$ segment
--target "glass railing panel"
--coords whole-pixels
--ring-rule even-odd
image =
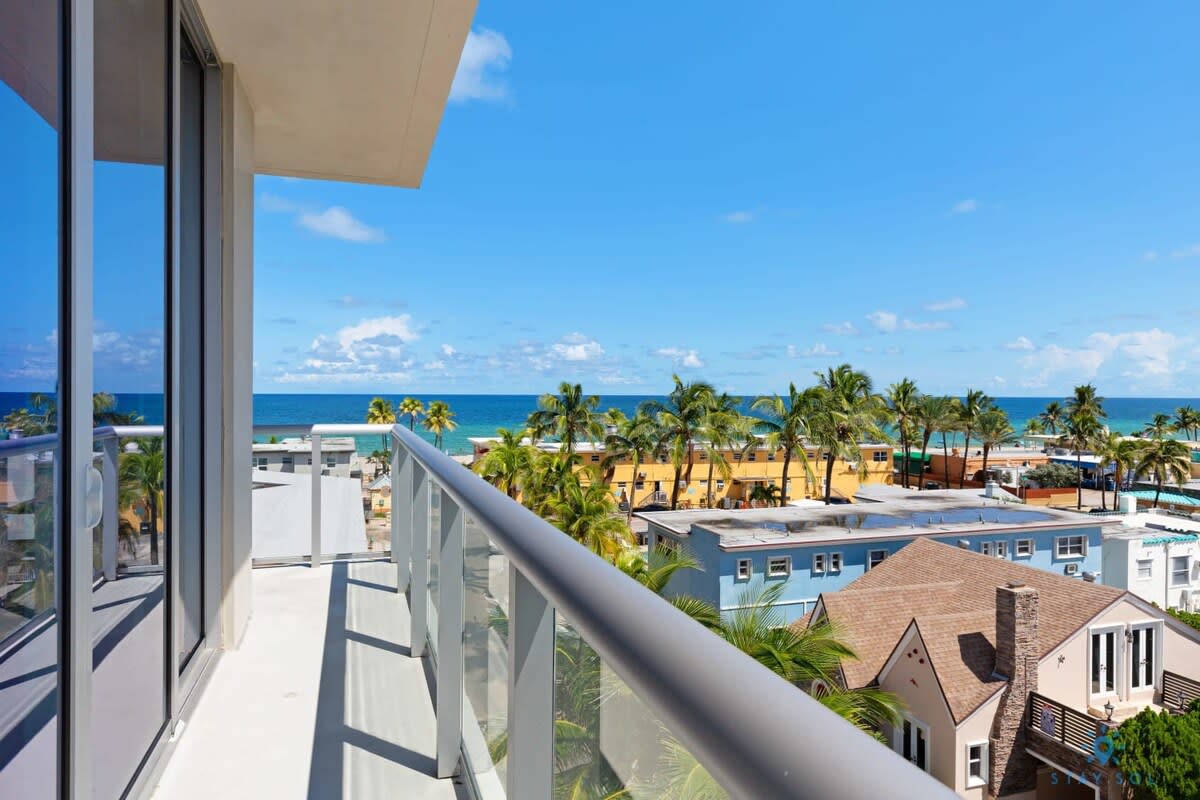
[[[492,546],[486,534],[469,514],[464,518],[464,574],[463,649],[464,671],[463,740],[469,767],[484,800],[505,796],[508,719],[508,676],[509,564],[507,558]]]
[[[55,619],[56,481],[55,452],[49,449],[0,458],[0,796],[43,798],[54,797],[55,773],[56,700],[58,655]]]
[[[689,798],[693,800],[725,800],[729,797],[716,781],[605,662],[575,628],[559,617],[555,630],[555,797],[621,798],[636,800],[659,800],[663,798]]]
[[[436,657],[437,645],[437,636],[439,568],[441,525],[441,489],[432,479],[430,483],[429,536],[429,557],[427,615],[427,629],[429,633],[429,646]]]

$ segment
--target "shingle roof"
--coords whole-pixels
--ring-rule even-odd
[[[993,679],[996,588],[1018,580],[1039,591],[1039,657],[1043,657],[1125,593],[1121,590],[1060,575],[925,539],[917,539],[840,591],[820,597],[826,613],[861,659],[842,664],[848,686],[858,687],[872,684],[914,618],[956,721],[960,721],[1003,684]]]

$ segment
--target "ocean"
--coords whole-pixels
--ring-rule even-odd
[[[449,404],[459,427],[444,435],[443,447],[453,455],[471,452],[469,437],[494,435],[498,427],[519,428],[537,403],[537,395],[441,395],[415,394],[425,405],[440,398]],[[367,408],[374,395],[348,394],[255,394],[254,399],[254,420],[256,424],[323,423],[364,423]],[[1157,412],[1171,414],[1182,405],[1200,406],[1200,398],[1106,398],[1104,402],[1109,428],[1120,433],[1131,433],[1142,429]],[[1054,397],[997,397],[996,404],[1008,412],[1014,429],[1021,432],[1027,420],[1040,413]],[[118,411],[139,413],[147,424],[162,424],[162,395],[134,394],[117,394]],[[645,395],[610,395],[601,397],[600,410],[616,407],[631,414],[640,403],[656,397]],[[28,403],[28,394],[0,392],[0,417]],[[358,438],[359,453],[368,454],[379,447],[378,437]],[[432,442],[432,435],[418,425],[416,430]],[[396,404],[404,395],[389,396]],[[747,400],[744,411],[750,412]]]

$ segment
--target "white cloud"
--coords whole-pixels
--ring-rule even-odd
[[[816,358],[820,357],[825,358],[831,358],[838,357],[842,355],[841,351],[829,347],[824,343],[819,342],[808,348],[802,349],[798,349],[792,345],[788,345],[787,350],[788,357]]]
[[[1172,251],[1171,258],[1176,259],[1182,259],[1187,258],[1200,257],[1200,243],[1197,243],[1190,246]]]
[[[285,198],[268,192],[261,192],[258,197],[258,208],[264,212],[273,213],[292,213],[300,210],[299,205]]]
[[[449,98],[453,102],[465,102],[470,100],[499,101],[506,99],[509,95],[508,85],[501,74],[507,71],[512,58],[512,48],[502,33],[481,27],[469,32],[451,88]]]
[[[1011,341],[1004,344],[1005,349],[1016,351],[1032,351],[1036,349],[1034,343],[1027,337],[1022,335]]]
[[[1151,250],[1147,251],[1143,254],[1143,260],[1150,262],[1157,260],[1159,256],[1158,251]]]
[[[1187,366],[1175,357],[1177,352],[1192,343],[1191,339],[1155,328],[1150,330],[1119,333],[1096,332],[1090,335],[1081,346],[1072,348],[1053,344],[1045,346],[1021,358],[1021,365],[1030,372],[1023,384],[1028,387],[1042,387],[1053,377],[1089,380],[1095,377],[1102,367],[1107,367],[1124,377],[1158,386],[1170,385],[1173,375]]]
[[[849,321],[844,321],[836,323],[827,323],[822,325],[822,329],[827,332],[839,335],[855,335],[859,332],[857,327]]]
[[[598,342],[580,333],[576,332],[563,337],[560,341],[551,345],[549,351],[551,355],[565,361],[578,362],[595,360],[603,356],[605,352]]]
[[[299,215],[298,221],[301,226],[319,235],[359,243],[380,242],[386,238],[381,229],[371,227],[358,220],[346,209],[340,206],[333,206],[321,212],[304,212]]]
[[[407,345],[419,338],[410,316],[404,315],[364,319],[355,324],[341,328],[333,335],[317,335],[310,346],[308,356],[299,368],[283,370],[277,380],[284,383],[314,383],[323,381],[348,383],[383,382],[394,382],[408,379],[413,360],[407,353]]]
[[[942,312],[965,309],[968,303],[961,297],[955,297],[940,301],[931,302],[924,305],[924,309],[931,312]]]
[[[680,367],[697,369],[704,367],[704,362],[699,356],[697,350],[672,347],[662,347],[653,351],[654,355],[670,359]]]
[[[951,328],[950,323],[943,321],[916,321],[906,318],[901,318],[893,312],[881,310],[877,310],[865,316],[873,327],[880,332],[889,333],[899,330],[910,331],[922,331],[943,330]]]
[[[439,359],[434,359],[423,365],[426,370],[436,371],[440,371],[446,368],[445,362]]]
[[[873,327],[882,332],[892,332],[897,330],[899,321],[897,314],[888,311],[878,310],[867,315],[866,317]]]
[[[452,357],[456,355],[457,351],[452,345],[443,343],[440,348],[440,349],[444,356],[448,357]]]
[[[975,212],[979,206],[978,201],[972,198],[968,198],[957,203],[952,207],[951,212],[955,214],[965,214]]]
[[[736,224],[743,224],[753,222],[756,217],[754,212],[746,210],[738,210],[722,215],[721,220],[727,223]]]

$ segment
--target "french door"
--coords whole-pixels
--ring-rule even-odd
[[[1155,625],[1138,625],[1132,627],[1130,645],[1131,649],[1130,660],[1130,688],[1136,690],[1153,689],[1156,682],[1156,645],[1157,639]]]
[[[928,727],[906,715],[902,719],[900,726],[895,731],[894,749],[913,764],[925,771],[929,771],[929,731]]]
[[[1117,690],[1119,676],[1119,643],[1121,635],[1121,630],[1112,629],[1092,633],[1090,647],[1090,691],[1092,696],[1115,695]]]

